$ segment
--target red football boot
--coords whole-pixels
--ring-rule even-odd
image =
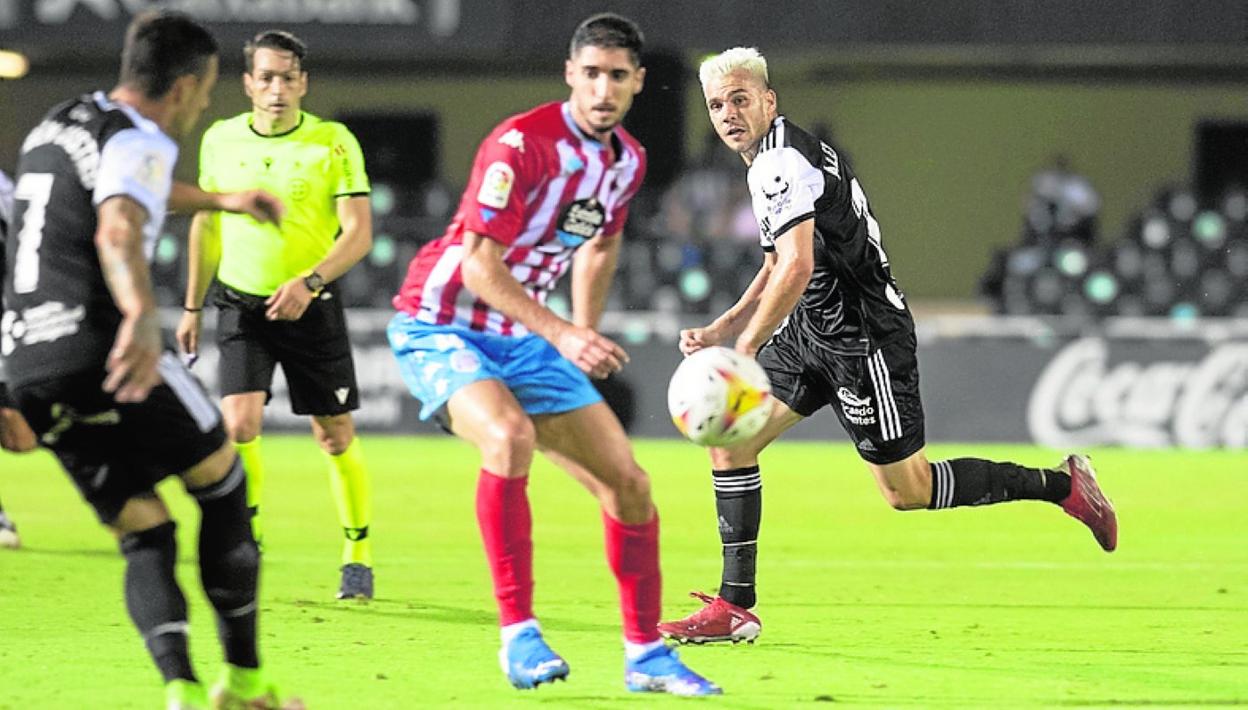
[[[1117,520],[1114,507],[1101,491],[1089,459],[1085,455],[1071,454],[1063,461],[1063,466],[1071,477],[1071,494],[1060,503],[1064,511],[1084,524],[1090,529],[1100,546],[1107,552],[1111,552],[1117,547]]]
[[[683,644],[688,643],[698,644],[729,641],[735,644],[742,641],[753,643],[761,631],[761,620],[750,611],[728,602],[721,597],[694,591],[689,594],[703,602],[704,606],[686,618],[676,621],[660,623],[657,630],[663,637]]]

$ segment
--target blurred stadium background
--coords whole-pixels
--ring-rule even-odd
[[[381,332],[409,256],[446,226],[480,139],[505,115],[567,96],[561,77],[566,38],[584,15],[609,8],[639,20],[648,37],[648,81],[626,124],[649,147],[651,173],[634,209],[604,328],[628,347],[633,363],[603,388],[638,437],[674,437],[663,400],[679,327],[702,323],[733,301],[761,260],[744,195],[744,167],[713,139],[694,74],[700,56],[742,43],[767,53],[783,113],[830,138],[850,157],[872,202],[895,273],[919,319],[922,381],[933,455],[996,455],[1040,464],[1073,447],[1090,448],[1123,518],[1123,548],[1106,558],[1077,525],[1044,506],[897,516],[880,502],[848,445],[786,443],[769,451],[768,529],[761,559],[769,626],[757,648],[689,649],[685,657],[728,687],[725,706],[786,707],[825,702],[880,707],[1226,706],[1248,703],[1244,649],[1248,558],[1243,547],[1248,398],[1248,6],[1239,0],[853,0],[548,2],[539,0],[0,0],[0,168],[13,169],[21,138],[53,102],[113,83],[125,23],[141,8],[180,7],[210,24],[223,43],[223,74],[203,126],[249,108],[240,88],[242,42],[263,28],[288,28],[310,43],[308,111],[347,122],[362,142],[374,188],[375,250],[345,278],[364,408],[358,413],[377,482],[378,599],[365,608],[331,602],[335,558],[319,458],[308,438],[275,435],[265,595],[265,651],[286,682],[320,707],[498,706],[518,698],[493,673],[493,608],[471,518],[470,449],[446,438],[415,441],[375,434],[423,432]],[[0,488],[27,547],[0,560],[0,707],[151,707],[158,689],[120,606],[116,550],[46,455],[0,458]],[[578,488],[539,462],[533,482],[540,604],[577,670],[572,683],[542,690],[539,701],[593,708],[619,704],[617,620],[591,509]],[[719,550],[704,454],[681,442],[639,441],[638,458],[653,472],[664,519],[665,608],[685,610],[683,591],[714,585]],[[172,324],[183,287],[185,220],[172,220],[156,254],[155,275]],[[213,658],[211,613],[195,595],[192,616],[198,662]],[[792,438],[842,440],[836,420],[826,414],[799,425]],[[304,430],[278,387],[268,429]],[[185,142],[178,175],[195,178],[198,135]],[[184,552],[194,550],[192,508],[179,501]],[[209,347],[194,371],[213,386],[217,356]]]
[[[376,248],[344,281],[366,378],[364,425],[385,432],[418,430],[379,331],[408,259],[422,243],[439,235],[457,201],[478,141],[501,117],[565,94],[560,74],[566,36],[584,14],[606,7],[637,18],[647,33],[649,79],[626,124],[649,148],[652,168],[633,214],[605,326],[646,363],[609,384],[613,401],[639,435],[672,435],[661,412],[661,387],[676,358],[671,345],[679,326],[703,322],[733,301],[760,261],[740,165],[712,136],[695,77],[699,57],[735,44],[757,45],[768,55],[783,112],[834,141],[853,160],[878,214],[894,271],[920,319],[925,353],[923,372],[935,439],[1246,446],[1248,436],[1248,95],[1248,8],[1233,0],[1137,0],[1018,2],[789,1],[765,7],[743,0],[566,4],[524,0],[223,1],[0,0],[0,48],[13,52],[2,65],[13,78],[0,83],[0,166],[14,167],[19,139],[49,104],[75,92],[112,85],[122,30],[132,12],[151,6],[179,7],[211,23],[224,43],[223,75],[204,123],[248,109],[238,81],[242,42],[262,27],[287,27],[309,41],[312,84],[305,109],[346,122],[362,141],[374,187]],[[185,221],[171,220],[156,257],[162,303],[177,306],[183,282]],[[194,178],[197,142],[185,145],[179,175]],[[800,428],[796,436],[824,436],[838,429],[830,419]],[[199,374],[214,380],[211,352]]]

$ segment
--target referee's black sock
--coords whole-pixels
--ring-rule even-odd
[[[931,463],[932,477],[932,497],[928,507],[934,509],[992,504],[1006,501],[1030,499],[1058,503],[1070,495],[1070,475],[1059,470],[1029,468],[1006,462],[995,462],[972,458],[961,458]]]
[[[227,475],[215,484],[190,491],[199,504],[202,514],[199,542],[199,558],[202,582],[206,593],[217,614],[218,632],[228,664],[246,668],[258,668],[257,629],[257,593],[259,569],[259,551],[251,529],[251,515],[247,505],[246,476],[241,462],[237,457]]]
[[[185,598],[176,581],[174,569],[177,553],[174,521],[168,521],[153,528],[123,535],[119,544],[126,563],[124,591],[127,610],[145,642],[154,662],[166,683],[178,679],[196,681],[189,655],[187,636],[187,607]]]
[[[759,467],[755,465],[736,469],[712,471],[720,536],[723,547],[723,568],[719,595],[728,602],[747,609],[753,607],[757,601],[755,588],[757,541],[761,520],[761,479]]]

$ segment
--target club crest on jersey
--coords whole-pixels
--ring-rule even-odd
[[[768,211],[775,215],[780,215],[789,204],[790,200],[790,190],[791,186],[789,182],[784,180],[779,176],[775,176],[771,187],[773,191],[769,192],[767,185],[760,186],[760,189],[764,197],[768,202]]]
[[[606,213],[602,204],[595,198],[588,198],[574,201],[568,205],[560,215],[556,227],[556,235],[565,246],[577,248],[587,240],[596,236],[605,223]]]
[[[841,403],[842,410],[847,420],[856,425],[861,426],[876,424],[876,411],[869,397],[861,397],[844,387],[840,387],[837,391],[837,396]]]
[[[515,179],[515,174],[511,166],[504,162],[499,161],[490,164],[485,171],[477,197],[477,201],[482,205],[499,209],[506,208]]]

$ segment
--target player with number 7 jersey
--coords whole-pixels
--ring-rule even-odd
[[[14,225],[7,249],[11,275],[6,283],[0,352],[7,359],[12,387],[98,366],[107,357],[122,318],[110,294],[92,240],[96,230],[96,206],[112,195],[124,194],[138,201],[148,213],[143,235],[145,253],[150,258],[164,220],[170,188],[170,176],[179,151],[174,141],[128,106],[110,101],[101,91],[66,102],[53,109],[25,139],[16,183]]]
[[[164,682],[167,708],[209,707],[208,691],[196,675],[189,651],[186,597],[174,575],[179,539],[159,482],[176,475],[199,507],[198,563],[201,586],[214,611],[226,667],[217,697],[270,708],[271,684],[260,665],[257,633],[259,552],[251,533],[244,467],[226,439],[220,414],[202,386],[173,353],[164,349],[148,263],[168,209],[245,211],[258,217],[276,218],[282,209],[272,196],[257,190],[221,194],[172,183],[178,138],[187,136],[208,104],[219,73],[218,44],[210,32],[188,15],[170,10],[138,13],[127,29],[117,84],[111,91],[86,94],[54,106],[24,140],[17,170],[14,231],[7,243],[2,348],[10,369],[13,399],[40,443],[52,453],[97,517],[114,534],[125,562],[124,605]]]

